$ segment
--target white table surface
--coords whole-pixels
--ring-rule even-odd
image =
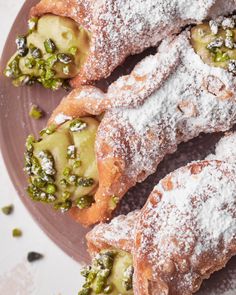
[[[0,153],[0,207],[13,203],[15,208],[13,215],[5,216],[0,211],[0,295],[76,295],[82,283],[82,279],[80,275],[81,266],[64,253],[44,234],[21,203],[7,173],[6,168]],[[0,54],[6,38],[13,22],[24,0],[0,0],[0,26],[1,30],[0,37]],[[29,264],[26,259],[28,251],[37,251],[45,255],[43,260]],[[15,226],[21,228],[24,235],[20,238],[12,238],[12,230]]]

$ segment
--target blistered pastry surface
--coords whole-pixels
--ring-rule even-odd
[[[210,0],[204,0],[196,1],[190,0],[186,1],[176,0],[149,0],[145,1],[139,0],[95,0],[91,1],[71,0],[42,0],[37,6],[32,9],[31,14],[36,15],[41,15],[45,13],[52,13],[65,16],[72,18],[91,32],[91,39],[90,54],[79,75],[73,82],[73,86],[78,86],[80,82],[84,82],[90,80],[97,80],[110,74],[114,68],[121,64],[128,55],[137,53],[142,51],[146,48],[157,45],[159,41],[171,34],[178,32],[181,26],[191,23],[199,22],[209,16],[212,17],[225,13],[231,13],[236,6],[234,1]]]
[[[236,111],[234,81],[233,75],[222,69],[216,68],[212,68],[202,62],[200,58],[193,50],[189,42],[187,33],[183,33],[172,45],[177,47],[180,57],[178,65],[159,89],[146,99],[145,103],[141,106],[136,108],[118,109],[114,109],[106,113],[99,128],[97,144],[98,161],[108,157],[117,157],[123,160],[125,167],[124,172],[129,179],[137,181],[141,181],[156,170],[157,166],[166,154],[174,152],[180,142],[187,141],[203,132],[207,133],[228,130],[236,121]],[[110,148],[109,153],[104,153],[101,146],[106,143]],[[212,85],[217,85],[221,85],[214,90],[210,89]]]
[[[109,223],[102,223],[94,227],[86,236],[88,244],[88,248],[91,255],[94,256],[98,252],[103,249],[110,248],[115,248],[123,250],[129,252],[133,252],[133,248],[135,232],[135,223],[137,220],[139,213],[138,209],[126,215],[121,215],[115,218]]]
[[[214,161],[204,161],[190,164],[173,172],[163,179],[155,188],[141,212],[140,220],[137,226],[134,256],[135,262],[135,294],[149,294],[147,289],[151,288],[155,295],[162,294],[189,295],[197,291],[201,284],[202,280],[209,277],[211,273],[225,266],[230,257],[236,253],[236,211],[235,207],[236,197],[236,184],[235,180],[236,166],[227,163]]]

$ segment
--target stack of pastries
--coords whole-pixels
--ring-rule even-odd
[[[210,155],[204,160],[191,163],[170,173],[155,186],[142,209],[115,218],[108,223],[121,200],[129,189],[153,174],[165,156],[176,151],[179,144],[190,140],[202,133],[211,133],[230,130],[236,123],[236,17],[233,13],[236,8],[236,1],[211,0],[189,1],[173,0],[41,0],[30,12],[29,33],[16,39],[17,51],[6,65],[5,74],[12,79],[15,86],[30,85],[37,82],[53,90],[69,84],[74,88],[61,102],[53,112],[46,127],[41,131],[38,139],[31,135],[26,140],[25,168],[29,181],[27,192],[32,200],[42,202],[69,214],[76,221],[85,226],[97,224],[87,235],[88,248],[93,263],[82,272],[86,281],[79,295],[99,294],[172,295],[191,295],[199,290],[204,279],[208,279],[212,273],[223,268],[232,256],[236,255],[236,153],[234,149],[236,142],[236,133],[230,132],[218,144],[214,155]],[[128,75],[123,75],[110,84],[106,92],[94,86],[96,81],[107,78],[128,56],[143,52],[148,47],[156,47],[156,53],[141,60]]]

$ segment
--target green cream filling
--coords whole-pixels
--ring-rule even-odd
[[[218,28],[217,33],[214,34],[209,24],[205,23],[193,27],[191,30],[191,42],[193,47],[195,51],[202,59],[205,63],[211,66],[224,68],[233,73],[236,74],[236,48],[235,44],[236,40],[236,28],[225,28],[219,25]]]
[[[131,254],[127,253],[127,252],[115,249],[108,249],[100,252],[92,261],[92,265],[86,268],[82,271],[82,275],[85,277],[86,281],[82,289],[78,294],[79,295],[109,294],[116,295],[132,295],[133,293],[132,283],[133,271],[133,263]]]
[[[65,123],[56,129],[52,126],[42,131],[40,139],[36,140],[31,136],[28,137],[26,145],[25,162],[25,170],[29,176],[29,182],[28,191],[29,195],[33,200],[48,203],[53,203],[55,208],[65,211],[71,208],[71,206],[76,206],[81,209],[90,207],[94,201],[93,197],[96,191],[98,184],[98,175],[95,151],[95,141],[97,130],[99,123],[96,119],[90,118],[83,118],[82,120],[78,119],[71,121]]]
[[[18,37],[16,41],[18,50],[9,61],[5,70],[5,75],[13,79],[13,83],[15,86],[19,86],[23,84],[31,84],[36,81],[40,83],[46,88],[57,89],[63,85],[64,81],[77,75],[87,56],[89,50],[90,36],[89,32],[84,29],[71,19],[64,17],[52,15],[45,15],[38,19],[31,19],[29,22],[29,33],[25,36]]]

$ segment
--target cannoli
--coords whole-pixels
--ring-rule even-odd
[[[108,224],[101,224],[95,227],[87,236],[89,250],[93,259],[92,267],[87,269],[86,282],[80,294],[87,294],[82,292],[91,292],[89,294],[106,294],[104,290],[109,287],[111,294],[119,294],[118,285],[114,276],[112,266],[106,273],[103,277],[105,266],[96,263],[97,259],[102,261],[101,254],[112,252],[116,260],[113,265],[115,273],[119,272],[123,278],[121,286],[125,287],[127,272],[133,288],[128,290],[137,295],[150,294],[189,295],[195,293],[200,287],[203,280],[209,278],[212,273],[223,268],[232,256],[236,254],[236,212],[235,208],[236,196],[236,166],[225,162],[214,161],[206,161],[194,162],[169,174],[155,187],[143,209],[127,215],[127,221],[124,215],[119,217]],[[126,262],[130,261],[130,254],[132,257],[132,264],[125,269],[117,270],[119,251],[125,251]],[[129,240],[134,243],[130,250],[124,247],[128,242],[122,243],[122,241]],[[96,287],[100,281],[101,292],[96,293]],[[122,221],[120,225],[123,229],[123,234],[119,232],[118,221]],[[101,276],[104,280],[98,280]],[[131,214],[135,214],[133,219]],[[134,233],[134,237],[129,235]],[[116,240],[120,238],[120,243]]]
[[[210,61],[203,62],[196,47],[192,47],[198,27],[194,27],[191,32],[185,31],[177,37],[166,40],[161,46],[157,55],[148,57],[135,68],[131,75],[121,78],[111,85],[106,95],[93,87],[80,88],[78,96],[74,92],[60,104],[53,114],[50,123],[58,125],[69,118],[77,119],[84,116],[98,115],[109,106],[97,129],[95,147],[96,160],[94,164],[97,168],[98,178],[97,187],[93,195],[93,201],[89,208],[81,208],[72,202],[72,208],[69,213],[75,220],[88,225],[110,218],[113,211],[117,206],[119,201],[130,188],[154,172],[161,161],[168,153],[173,153],[177,148],[178,144],[198,136],[201,131],[206,133],[229,130],[236,122],[235,83],[235,75],[225,68],[208,65],[214,57],[213,53],[209,57]],[[171,70],[168,66],[166,51],[171,50],[170,61],[174,55],[176,61]],[[122,95],[127,91],[128,104],[117,106],[122,100]],[[139,99],[139,104],[134,108],[131,104]],[[209,50],[203,44],[204,50]],[[160,61],[163,55],[163,65]],[[133,96],[138,99],[132,100]]]
[[[210,0],[190,1],[186,4],[182,1],[163,0],[157,1],[152,0],[148,1],[138,0],[119,1],[111,0],[102,1],[48,0],[43,0],[31,9],[28,35],[17,37],[17,52],[9,62],[5,72],[7,76],[13,78],[15,85],[30,84],[36,80],[48,88],[55,89],[62,85],[65,79],[73,78],[71,83],[74,87],[86,82],[97,80],[109,76],[114,69],[123,62],[127,56],[141,52],[146,48],[157,45],[162,39],[171,34],[177,33],[185,25],[202,21],[208,17],[215,17],[221,14],[230,14],[236,7],[235,1]]]

